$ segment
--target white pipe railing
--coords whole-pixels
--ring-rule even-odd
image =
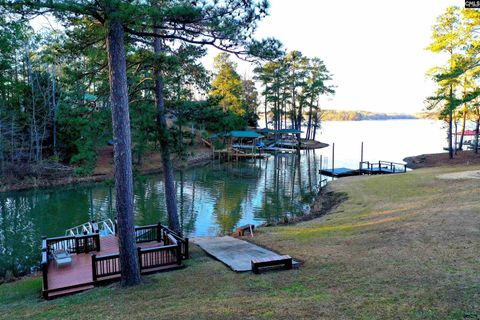
[[[97,230],[94,230],[94,226],[91,221],[83,224],[66,230],[65,235],[68,236],[72,236],[81,235],[85,233],[89,234],[91,233],[95,233]],[[114,234],[115,227],[113,222],[111,219],[107,219],[96,223],[98,230],[100,234],[105,236],[107,235]]]

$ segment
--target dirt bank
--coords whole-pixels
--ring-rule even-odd
[[[405,158],[404,160],[407,164],[407,168],[415,169],[431,167],[450,166],[464,166],[475,165],[480,164],[480,152],[478,155],[472,151],[458,151],[454,158],[450,160],[448,152],[432,154],[424,154]]]
[[[92,175],[80,177],[70,176],[57,179],[47,179],[35,178],[27,179],[11,184],[0,185],[0,192],[18,191],[36,188],[42,188],[55,187],[81,183],[90,182],[99,182],[114,178],[113,157],[113,149],[109,148],[103,148],[99,150],[95,168]],[[191,150],[190,149],[186,161],[178,158],[173,159],[175,168],[179,169],[183,169],[206,163],[211,160],[211,150],[207,148],[196,148]],[[156,174],[163,172],[160,153],[154,153],[145,158],[141,165],[134,165],[135,171],[142,175]]]
[[[308,149],[317,149],[324,148],[329,146],[329,144],[318,141],[308,140],[302,140],[301,145],[301,149],[307,150]]]
[[[480,170],[475,170],[471,171],[465,171],[450,173],[438,175],[437,178],[441,179],[452,180],[476,179],[480,179]]]

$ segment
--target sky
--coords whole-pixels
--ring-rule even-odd
[[[435,91],[434,83],[424,75],[433,66],[443,64],[447,57],[424,50],[431,41],[432,27],[435,23],[437,17],[445,11],[447,7],[454,5],[464,8],[464,0],[400,0],[395,2],[382,0],[270,0],[270,15],[259,23],[256,38],[274,37],[280,40],[288,51],[298,50],[308,57],[320,57],[333,75],[333,84],[337,86],[335,96],[321,99],[321,108],[326,109],[349,110],[360,110],[391,113],[414,113],[424,111],[425,105],[424,100]],[[251,64],[237,60],[239,73],[251,78],[253,68]],[[212,69],[213,57],[220,51],[210,49],[208,54],[202,61],[208,69]],[[34,25],[38,28],[51,26],[38,18]]]
[[[464,6],[464,1],[448,0],[403,0],[394,2],[382,0],[294,0],[271,0],[270,16],[260,22],[257,34],[258,38],[272,36],[280,40],[288,50],[300,50],[305,56],[322,58],[333,76],[333,82],[337,87],[335,97],[322,100],[322,108],[327,109],[352,110],[362,110],[393,113],[414,113],[423,111],[425,98],[433,93],[434,85],[424,74],[433,66],[443,64],[445,57],[425,50],[431,41],[432,28],[437,18],[449,5]],[[251,68],[249,64],[238,61],[238,70],[241,75],[251,76]],[[204,64],[210,69],[215,53],[212,49],[204,60]]]

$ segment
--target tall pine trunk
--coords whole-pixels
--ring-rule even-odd
[[[309,107],[309,111],[308,122],[307,127],[306,140],[310,140],[311,134],[312,117],[313,107],[313,95],[312,95]]]
[[[265,85],[265,95],[264,108],[265,124],[265,128],[268,128],[267,109],[268,103],[268,98],[267,100],[268,94],[268,88],[266,83]]]
[[[127,76],[126,71],[126,57],[124,43],[124,28],[119,20],[114,19],[107,22],[108,31],[107,36],[107,43],[109,74],[110,90],[112,109],[113,132],[115,141],[114,148],[115,177],[116,199],[116,207],[118,224],[119,251],[121,271],[121,282],[123,286],[129,286],[139,284],[141,280],[134,234],[133,197],[133,181],[132,168],[131,137],[129,113],[128,98]]]
[[[449,110],[448,123],[449,127],[448,132],[448,138],[449,158],[453,160],[454,155],[453,150],[452,140],[453,132],[453,105],[453,87],[454,86],[450,85],[449,100],[449,107],[448,105]]]
[[[474,152],[478,154],[479,143],[480,125],[480,109],[477,105],[476,109],[477,117],[476,122],[475,135]]]
[[[312,140],[315,140],[316,136],[317,128],[319,124],[319,119],[318,115],[319,111],[319,104],[317,100],[317,104],[315,112],[314,121],[313,135]]]
[[[181,229],[177,209],[176,192],[174,180],[173,167],[170,155],[170,151],[168,141],[167,125],[165,115],[165,109],[163,91],[164,86],[162,72],[159,62],[157,62],[154,67],[155,77],[155,97],[157,116],[156,114],[160,148],[162,160],[165,189],[165,199],[169,223],[169,227],[177,233],[181,234]],[[158,57],[162,51],[160,38],[154,38],[154,51]]]
[[[461,135],[458,149],[461,150],[463,150],[464,137],[466,124],[467,112],[468,109],[467,108],[466,103],[464,106],[463,115],[462,124]]]

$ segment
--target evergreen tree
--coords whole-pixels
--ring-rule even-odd
[[[212,88],[210,92],[211,96],[218,101],[219,105],[224,112],[230,111],[241,117],[245,116],[246,112],[245,106],[242,102],[243,88],[240,75],[236,71],[236,64],[231,61],[228,53],[219,53],[214,60],[215,77],[212,83]]]
[[[104,0],[100,1],[44,0],[35,1],[23,0],[0,0],[0,6],[13,12],[32,16],[52,11],[59,20],[70,21],[79,17],[94,20],[105,29],[109,73],[113,131],[114,135],[116,204],[119,229],[119,241],[122,285],[133,285],[139,283],[140,277],[135,245],[133,218],[133,186],[128,86],[127,77],[126,35],[134,37],[141,43],[153,43],[155,54],[159,60],[162,54],[161,39],[173,42],[177,41],[200,45],[211,45],[229,53],[269,56],[276,54],[278,45],[275,40],[255,41],[251,40],[257,21],[265,16],[269,3],[265,1],[260,2],[239,0],[209,2],[209,1],[186,2],[182,1],[140,1]],[[162,69],[157,65],[154,69],[155,85],[155,98],[157,109],[157,123],[165,171],[166,198],[170,224],[179,232],[178,214],[176,210],[175,189],[173,183],[173,169],[171,164],[166,131]]]
[[[442,110],[442,114],[448,122],[448,145],[450,158],[454,157],[453,142],[453,118],[455,110],[462,103],[455,97],[457,86],[459,85],[458,74],[459,69],[457,64],[459,56],[464,47],[465,39],[465,30],[460,17],[460,9],[456,7],[449,7],[446,12],[437,18],[437,22],[433,29],[432,38],[432,42],[428,47],[429,50],[436,53],[444,53],[448,55],[448,61],[446,65],[433,68],[429,73],[438,84],[438,88],[436,94],[428,99],[431,103],[431,108],[441,106]]]

